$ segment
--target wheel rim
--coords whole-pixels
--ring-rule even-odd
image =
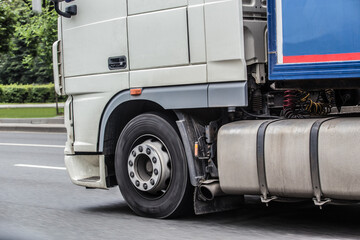
[[[153,136],[145,136],[139,138],[140,140],[136,141],[132,149],[129,154],[127,163],[128,175],[132,184],[140,193],[144,193],[147,197],[151,196],[156,197],[165,193],[169,185],[171,174],[171,165],[170,156],[165,145],[157,138]]]

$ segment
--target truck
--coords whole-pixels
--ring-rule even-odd
[[[65,164],[71,180],[74,184],[91,189],[107,189],[118,186],[125,201],[136,214],[147,217],[160,218],[174,217],[191,212],[199,214],[232,209],[242,205],[246,195],[258,196],[266,206],[273,201],[313,201],[315,206],[343,203],[350,204],[360,202],[360,121],[359,114],[360,90],[360,2],[356,0],[339,1],[334,0],[125,0],[53,0],[58,15],[58,39],[53,46],[54,77],[56,93],[68,96],[64,109],[67,138],[65,153]]]

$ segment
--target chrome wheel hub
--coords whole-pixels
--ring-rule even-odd
[[[142,143],[135,146],[132,150],[129,155],[127,164],[129,177],[132,183],[138,190],[151,193],[156,193],[163,190],[166,190],[170,176],[170,166],[169,168],[170,160],[169,155],[161,142],[156,140],[147,140]]]

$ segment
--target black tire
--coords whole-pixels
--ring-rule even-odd
[[[189,181],[186,157],[182,142],[175,128],[174,121],[171,121],[164,115],[156,113],[147,113],[138,116],[133,119],[126,125],[118,139],[115,156],[115,169],[117,181],[121,192],[129,207],[138,215],[147,217],[160,218],[176,217],[182,215],[192,212],[192,199],[193,189]],[[167,158],[167,166],[166,171],[170,172],[170,177],[165,181],[160,181],[165,185],[163,190],[153,193],[138,189],[133,182],[130,176],[131,169],[128,169],[129,162],[132,162],[130,154],[135,154],[133,149],[137,149],[138,144],[149,141],[153,141],[162,144],[162,149],[170,159]],[[134,162],[140,162],[140,160],[136,160],[140,154],[134,160]],[[154,173],[148,172],[149,176]]]

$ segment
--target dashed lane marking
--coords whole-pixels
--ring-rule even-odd
[[[59,170],[66,170],[66,168],[64,167],[58,167],[48,166],[36,165],[20,164],[16,164],[13,166],[17,167],[21,167],[36,168],[46,169]]]
[[[14,146],[31,147],[38,147],[55,148],[65,148],[65,146],[59,145],[50,145],[34,144],[25,144],[9,143],[0,143],[0,146]]]

